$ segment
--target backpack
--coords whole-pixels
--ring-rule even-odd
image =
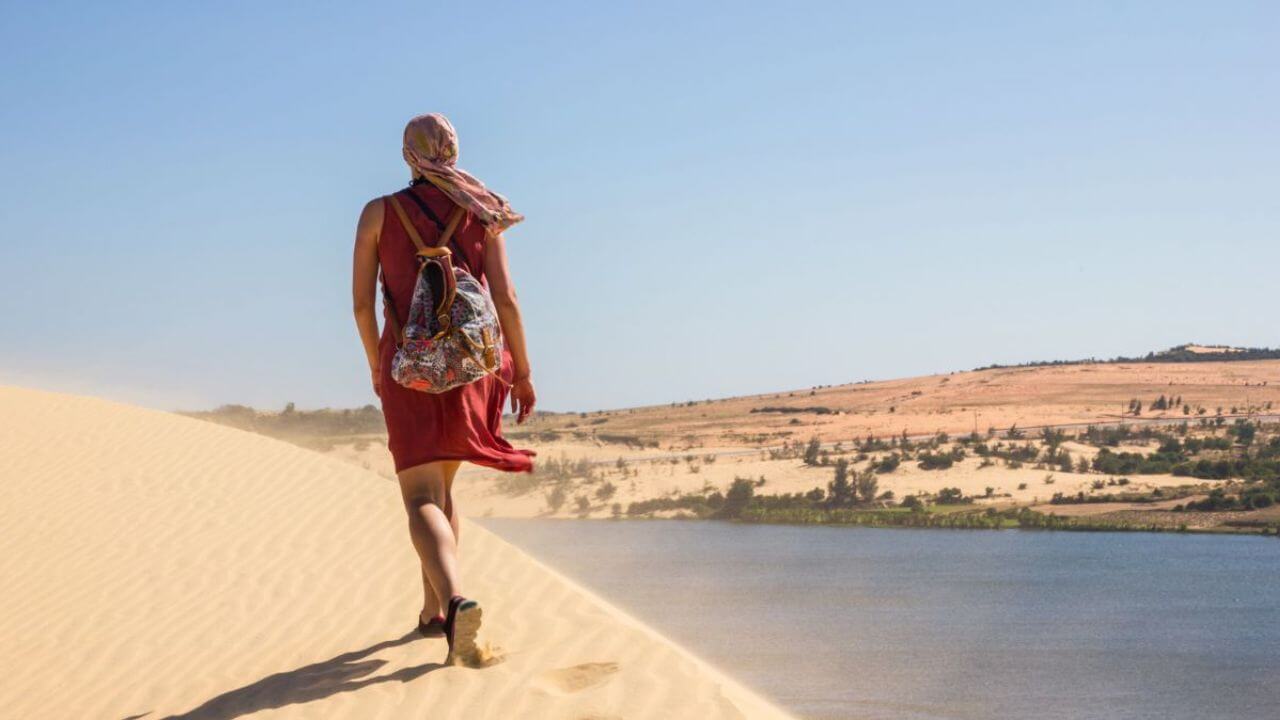
[[[395,308],[383,277],[384,301],[388,309],[388,326],[396,340],[397,348],[391,363],[392,380],[407,388],[432,393],[441,393],[476,381],[490,374],[505,382],[497,373],[501,367],[503,346],[500,325],[489,291],[466,269],[453,265],[449,242],[465,212],[462,207],[455,208],[445,228],[421,199],[408,194],[441,230],[438,242],[432,248],[425,245],[395,195],[386,197],[416,249],[417,276],[405,327],[399,328]]]

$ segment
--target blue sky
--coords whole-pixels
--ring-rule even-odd
[[[1054,3],[31,3],[3,2],[0,19],[0,381],[109,396],[166,409],[223,404],[349,406],[373,401],[349,308],[349,261],[354,223],[364,202],[406,182],[398,135],[409,116],[430,110],[448,114],[461,134],[461,164],[508,197],[529,219],[509,233],[509,251],[527,322],[542,408],[564,410],[650,404],[969,368],[987,363],[1141,353],[1188,341],[1280,346],[1275,310],[1280,228],[1280,11],[1274,3],[1086,2]]]

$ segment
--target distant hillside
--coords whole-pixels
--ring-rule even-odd
[[[819,439],[827,443],[857,438],[944,433],[955,434],[1053,425],[1145,420],[1204,420],[1280,412],[1280,351],[1185,345],[1144,358],[1050,363],[800,389],[747,396],[575,413],[537,413],[521,426],[509,423],[505,429],[512,442],[540,447],[559,442],[586,443],[638,451],[704,448],[758,448]],[[186,414],[322,450],[344,443],[372,441],[386,434],[379,408],[371,405],[356,409],[259,411],[239,405]]]
[[[380,435],[386,432],[381,410],[370,404],[356,409],[297,410],[291,402],[281,411],[264,411],[241,405],[225,405],[210,411],[181,412],[180,414],[284,440],[315,449],[327,449],[330,439],[364,435]]]
[[[1214,345],[1183,344],[1163,351],[1149,352],[1146,356],[1134,357],[1120,356],[1110,359],[1101,359],[1093,358],[1070,360],[1036,361],[1010,365],[994,364],[977,368],[981,370],[1026,367],[1044,367],[1070,365],[1115,363],[1174,363],[1266,360],[1280,359],[1280,349],[1264,348],[1242,348]]]

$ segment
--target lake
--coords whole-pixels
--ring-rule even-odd
[[[1192,719],[1280,717],[1280,540],[1253,536],[890,529],[760,525],[689,521],[482,520],[485,526],[650,624],[677,642],[803,718],[949,719],[1038,718]]]

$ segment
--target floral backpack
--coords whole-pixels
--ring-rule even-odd
[[[433,248],[426,246],[394,194],[386,197],[416,249],[417,277],[405,326],[398,327],[397,314],[383,277],[384,299],[388,309],[388,325],[398,345],[391,364],[391,377],[403,387],[433,393],[442,393],[492,374],[500,380],[503,347],[500,326],[492,300],[486,288],[464,268],[453,265],[449,242],[465,212],[462,207],[456,208],[445,227],[441,228],[439,240]],[[443,225],[421,200],[410,192],[410,196],[439,228]]]

